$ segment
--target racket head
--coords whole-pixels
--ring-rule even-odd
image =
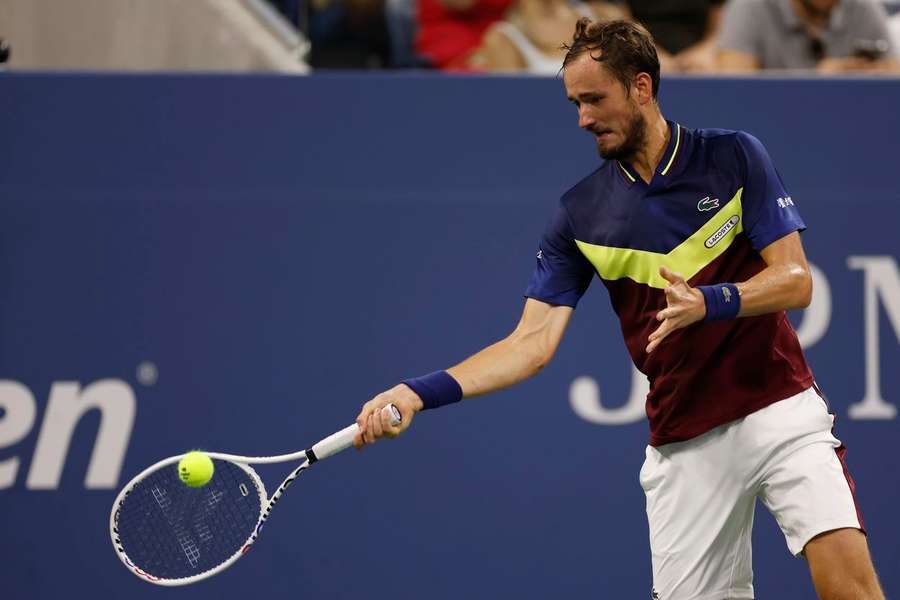
[[[128,483],[114,501],[110,516],[110,534],[117,556],[130,571],[145,581],[162,586],[186,585],[209,577],[227,568],[245,553],[258,535],[268,503],[265,487],[257,473],[247,464],[215,457],[222,455],[209,454],[214,464],[214,475],[206,485],[195,489],[185,485],[178,476],[177,464],[183,455],[167,458],[147,468]]]

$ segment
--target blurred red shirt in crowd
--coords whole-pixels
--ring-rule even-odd
[[[415,44],[417,53],[429,61],[433,67],[445,70],[469,70],[467,59],[472,52],[479,47],[485,30],[493,23],[503,18],[513,0],[418,0],[418,31]]]

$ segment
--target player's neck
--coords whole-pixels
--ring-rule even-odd
[[[629,162],[644,182],[649,184],[666,150],[670,136],[668,124],[659,111],[654,111],[653,116],[647,119],[646,139],[641,149]]]

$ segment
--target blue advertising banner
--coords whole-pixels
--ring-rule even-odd
[[[648,434],[642,401],[647,381],[632,368],[604,288],[596,281],[580,304],[554,361],[536,378],[506,391],[421,415],[401,439],[337,457],[303,475],[279,504],[253,551],[226,573],[187,589],[158,589],[131,575],[116,559],[108,534],[109,509],[118,489],[146,465],[193,448],[257,456],[297,451],[352,422],[363,402],[403,378],[449,366],[510,332],[517,322],[541,233],[561,194],[598,164],[592,139],[581,131],[559,81],[552,79],[366,75],[287,77],[46,75],[6,73],[0,77],[0,507],[3,513],[3,598],[215,598],[254,594],[277,598],[646,598],[651,593],[650,559],[643,493],[637,479]],[[898,460],[890,450],[899,433],[900,366],[900,190],[895,181],[900,80],[755,79],[665,79],[659,96],[664,114],[686,126],[745,129],[764,141],[809,228],[802,236],[816,278],[813,304],[792,317],[817,379],[838,418],[836,435],[845,442],[874,557],[888,595],[900,589]],[[755,583],[758,598],[815,598],[806,565],[791,556],[772,517],[759,508],[754,536]],[[290,466],[259,468],[271,492]]]

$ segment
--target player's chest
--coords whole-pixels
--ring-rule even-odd
[[[720,220],[724,228],[734,227],[741,218],[739,186],[732,178],[716,175],[681,179],[664,187],[653,188],[638,183],[620,193],[596,199],[582,205],[579,215],[572,215],[577,240],[596,245],[641,250],[665,254],[709,228],[718,229],[717,224]]]

